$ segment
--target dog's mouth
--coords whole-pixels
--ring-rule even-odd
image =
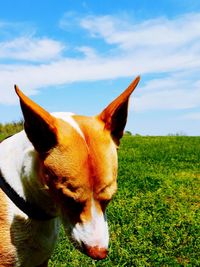
[[[73,237],[69,237],[70,240],[74,247],[81,252],[86,255],[95,260],[102,260],[106,258],[108,254],[108,250],[107,248],[103,248],[96,246],[90,246],[83,243],[84,242],[78,243]]]
[[[102,248],[97,246],[90,246],[83,244],[82,245],[82,252],[88,256],[95,260],[102,260],[106,258],[108,253],[108,250],[106,248]]]
[[[74,247],[74,248],[78,250],[84,254],[95,260],[102,260],[106,258],[108,254],[108,249],[106,248],[102,248],[98,246],[91,246],[87,245],[83,242],[80,243],[75,240],[72,236],[69,236],[69,239],[72,244]]]
[[[69,239],[69,240],[75,248],[86,255],[95,260],[102,260],[106,258],[108,254],[108,250],[107,247],[103,247],[98,245],[94,245],[92,246],[90,245],[78,238],[78,240],[75,236],[73,232],[74,226],[74,224],[68,221],[68,223],[64,225],[65,232]]]

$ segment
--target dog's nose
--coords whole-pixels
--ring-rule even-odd
[[[90,246],[86,246],[85,244],[84,249],[85,247],[85,253],[92,258],[96,260],[101,260],[106,258],[108,253],[108,250],[106,248],[102,248],[97,246],[92,247]]]

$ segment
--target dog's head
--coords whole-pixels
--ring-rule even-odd
[[[127,89],[98,115],[93,117],[71,115],[70,120],[65,120],[54,117],[27,97],[16,87],[16,92],[19,96],[25,122],[24,125],[25,131],[29,139],[38,153],[41,163],[42,181],[48,190],[50,195],[56,202],[66,230],[77,244],[91,257],[95,259],[101,259],[106,258],[109,238],[108,227],[105,212],[107,206],[117,189],[117,150],[126,122],[129,97],[139,82],[139,76],[130,85]]]

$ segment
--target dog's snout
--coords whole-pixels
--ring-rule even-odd
[[[97,260],[101,260],[106,258],[108,253],[108,250],[106,248],[102,248],[97,246],[93,246],[95,247],[85,245],[84,248],[85,253],[93,259]]]

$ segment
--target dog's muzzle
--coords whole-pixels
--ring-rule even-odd
[[[106,258],[108,253],[108,250],[105,248],[101,248],[97,246],[92,247],[90,246],[84,245],[83,243],[83,252],[90,257],[95,260],[101,260]]]

